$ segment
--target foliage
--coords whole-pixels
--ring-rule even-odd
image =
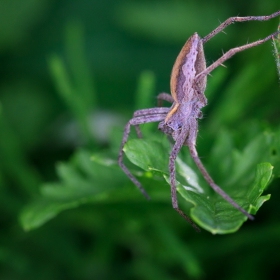
[[[177,162],[178,178],[178,191],[186,201],[190,202],[193,206],[190,211],[192,219],[202,227],[213,233],[228,233],[236,231],[247,218],[240,213],[216,194],[210,193],[205,186],[200,183],[198,179],[198,175],[182,160],[178,157]],[[215,167],[219,170],[224,169],[222,181],[226,183],[226,192],[245,209],[255,214],[264,201],[268,200],[271,195],[260,196],[265,189],[271,177],[272,171],[272,166],[268,163],[259,164],[256,169],[254,181],[248,179],[250,172],[247,168],[242,168],[240,173],[240,161],[243,166],[251,167],[253,162],[248,162],[253,159],[246,156],[246,152],[239,156],[238,160],[234,160],[233,155],[230,156],[232,149],[220,152],[227,152],[227,157],[228,165],[226,169],[231,171],[229,176],[225,171],[224,160],[221,160],[219,165]],[[152,143],[139,140],[135,141],[131,140],[126,146],[126,153],[130,160],[147,171],[161,173],[169,183],[169,177],[166,169],[168,161],[168,155],[166,155],[164,148],[157,143]],[[259,150],[250,149],[249,154],[254,153]],[[263,147],[254,145],[254,148],[258,149]],[[226,147],[226,144],[221,147]]]
[[[199,235],[172,209],[167,169],[170,144],[153,124],[143,126],[144,139],[137,139],[133,132],[125,147],[126,163],[150,195],[152,201],[146,201],[117,165],[117,157],[124,125],[135,109],[155,106],[157,92],[168,91],[169,76],[172,64],[186,38],[196,31],[203,36],[217,26],[218,21],[234,15],[267,15],[279,9],[277,2],[270,0],[263,5],[262,1],[231,3],[202,1],[197,6],[197,1],[116,1],[33,1],[6,0],[1,2],[0,50],[2,71],[0,87],[0,204],[1,212],[0,279],[184,279],[188,278],[253,279],[267,279],[277,270],[280,256],[275,249],[279,244],[279,178],[280,166],[279,89],[270,43],[239,54],[226,63],[228,69],[218,68],[209,79],[206,94],[209,104],[204,111],[204,119],[199,123],[198,151],[208,170],[220,186],[255,215],[256,221],[243,224],[245,218],[227,205],[220,197],[213,193],[201,177],[189,156],[187,148],[183,149],[177,162],[178,197],[180,205],[204,229]],[[204,46],[208,64],[221,55],[221,48],[225,49],[264,37],[276,29],[278,23],[277,19],[268,22],[235,24],[227,29],[227,36],[220,34]]]
[[[278,34],[279,35],[275,37],[277,38],[273,38],[272,40],[274,51],[274,53],[276,64],[277,69],[279,78],[280,80],[280,35]],[[280,23],[277,30],[280,31]]]

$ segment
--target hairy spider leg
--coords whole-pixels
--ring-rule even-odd
[[[119,153],[118,162],[120,166],[133,183],[138,187],[144,196],[148,199],[150,199],[148,195],[144,189],[139,181],[135,178],[124,164],[123,161],[123,154],[124,154],[123,150],[124,146],[128,139],[130,133],[130,129],[131,125],[135,126],[138,137],[142,138],[141,130],[140,132],[139,125],[141,124],[154,122],[158,122],[164,120],[168,111],[169,111],[169,108],[162,107],[160,108],[155,108],[139,110],[135,112],[132,119],[127,123],[125,127],[122,141]]]
[[[245,50],[259,45],[264,43],[272,38],[276,36],[280,33],[280,31],[277,31],[263,39],[244,45],[239,47],[233,48],[228,51],[221,57],[216,61],[213,63],[203,71],[196,76],[195,78],[195,82],[197,85],[197,81],[203,77],[209,74],[216,68],[222,64],[231,57],[237,53]]]
[[[233,23],[237,22],[256,21],[266,21],[276,17],[280,15],[280,10],[268,16],[256,16],[238,17],[231,17],[226,20],[222,23],[215,29],[202,39],[203,43],[203,44],[210,40],[212,38],[219,33],[228,26]]]
[[[170,94],[166,93],[160,93],[157,97],[158,103],[158,107],[162,107],[162,103],[164,103],[161,101],[166,101],[170,103],[173,103],[174,101],[173,97]]]
[[[254,217],[251,215],[234,201],[232,198],[217,185],[215,183],[205,168],[200,159],[197,152],[196,147],[196,142],[198,127],[197,121],[195,118],[191,119],[190,120],[190,127],[193,128],[188,131],[187,145],[188,145],[191,156],[194,161],[205,179],[214,191],[217,193],[237,209],[250,219],[254,221]]]

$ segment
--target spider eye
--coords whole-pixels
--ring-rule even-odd
[[[169,121],[165,124],[168,126],[168,127],[175,131],[178,130],[180,130],[182,127],[183,123],[178,121],[171,121],[173,120]]]
[[[182,127],[182,123],[176,123],[176,125],[172,128],[175,130],[180,130]]]

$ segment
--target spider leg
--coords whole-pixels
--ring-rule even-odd
[[[193,118],[189,120],[190,122],[190,128],[188,137],[187,142],[190,152],[191,156],[202,174],[204,178],[214,191],[217,193],[226,200],[233,206],[241,212],[251,220],[254,220],[254,217],[251,215],[241,207],[226,193],[217,185],[215,183],[207,171],[199,158],[195,145],[197,136],[197,131],[198,127],[197,120]]]
[[[144,109],[135,111],[133,115],[133,118],[138,117],[145,116],[143,117],[150,115],[167,114],[169,112],[170,108],[168,107],[156,107],[154,108]]]
[[[197,84],[198,79],[202,78],[202,77],[207,75],[224,62],[237,53],[245,50],[259,45],[271,39],[272,38],[277,36],[280,32],[280,31],[277,31],[263,39],[253,42],[249,44],[244,45],[239,47],[233,48],[226,52],[225,54],[212,64],[203,71],[198,74],[195,78],[195,83]]]
[[[134,126],[137,134],[138,138],[143,138],[142,131],[141,133],[140,126],[138,125],[136,125]]]
[[[278,11],[268,16],[256,16],[238,17],[231,17],[222,23],[215,29],[210,33],[202,39],[203,44],[210,40],[212,38],[224,29],[231,24],[236,22],[255,21],[266,21],[276,17],[280,15],[280,11]]]
[[[166,101],[170,103],[173,103],[174,101],[173,97],[170,94],[166,93],[161,93],[157,96],[158,102],[158,107],[161,107],[163,102],[161,101]]]
[[[160,107],[158,108],[153,108],[138,110],[134,112],[133,117],[133,118],[138,117],[151,115],[158,114],[167,114],[169,112],[170,108],[164,107]],[[138,138],[142,138],[142,133],[140,129],[139,125],[134,125]]]
[[[190,223],[197,232],[200,232],[200,230],[196,224],[192,221],[190,217],[189,217],[179,208],[177,196],[176,181],[176,177],[175,162],[179,152],[182,147],[189,132],[189,124],[185,124],[182,128],[181,132],[174,145],[169,158],[169,165],[170,179],[171,191],[172,205],[175,210],[188,222]]]
[[[124,152],[123,150],[124,146],[128,139],[130,132],[130,127],[133,126],[137,127],[141,124],[153,122],[158,122],[164,120],[166,115],[166,110],[162,110],[162,108],[155,108],[153,109],[149,109],[136,111],[135,114],[137,115],[139,111],[140,111],[139,116],[136,116],[132,118],[126,125],[124,131],[123,139],[122,140],[120,149],[118,159],[119,166],[123,169],[124,172],[129,178],[140,190],[144,196],[148,199],[150,199],[148,195],[144,189],[139,181],[135,178],[124,164],[123,162],[123,158]],[[154,114],[150,114],[153,110]]]

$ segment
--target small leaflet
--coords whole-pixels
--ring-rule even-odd
[[[280,81],[280,32],[276,37],[272,37],[273,53],[275,57],[277,72],[279,79],[279,83]],[[278,26],[278,31],[280,31],[280,23]]]

